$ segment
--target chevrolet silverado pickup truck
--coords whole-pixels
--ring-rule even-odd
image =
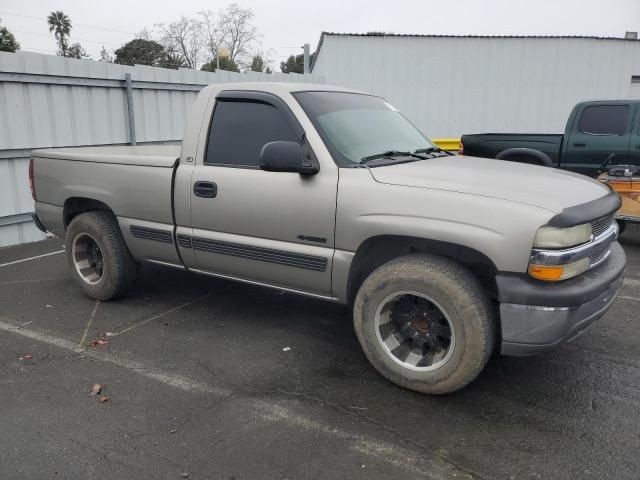
[[[537,134],[495,133],[464,135],[461,139],[461,153],[472,156],[491,158],[548,166],[576,172],[593,177],[602,173],[604,164],[621,164],[640,165],[640,116],[637,112],[640,100],[603,100],[581,102],[574,107],[567,121],[564,134]]]
[[[450,155],[433,146],[397,109],[378,96],[322,85],[247,83],[208,86],[201,91],[188,117],[181,146],[121,146],[34,150],[29,174],[36,206],[34,220],[42,229],[65,238],[68,263],[73,278],[89,297],[108,301],[130,292],[142,261],[352,305],[355,331],[366,356],[380,373],[400,386],[426,393],[443,394],[463,388],[479,374],[495,350],[507,355],[530,355],[575,338],[611,307],[622,281],[626,261],[613,216],[621,201],[606,185],[576,174],[530,165]]]

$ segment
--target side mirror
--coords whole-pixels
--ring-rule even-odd
[[[264,145],[260,154],[260,167],[262,170],[276,172],[292,172],[299,173],[303,175],[312,175],[318,173],[319,167],[314,161],[305,158],[302,147],[299,143],[286,141],[274,141]]]

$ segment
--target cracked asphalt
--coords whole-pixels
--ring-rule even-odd
[[[526,358],[494,357],[478,380],[463,391],[444,397],[429,397],[398,388],[380,377],[367,362],[355,338],[349,308],[271,290],[145,265],[135,291],[123,301],[99,303],[84,297],[69,277],[60,238],[0,250],[0,479],[176,479],[365,479],[413,478],[544,479],[639,479],[640,472],[640,227],[630,227],[621,240],[630,261],[623,290],[610,312],[579,339],[544,355]],[[100,383],[108,402],[87,395],[93,383]],[[105,338],[109,344],[90,346],[95,338]],[[2,265],[49,253],[54,254],[7,265]]]

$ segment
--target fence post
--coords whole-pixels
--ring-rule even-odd
[[[129,131],[129,137],[131,145],[136,145],[135,120],[134,115],[133,93],[131,75],[130,73],[125,73],[125,83],[127,102],[127,108]]]
[[[303,46],[303,70],[304,74],[309,74],[310,72],[310,45],[306,42]]]

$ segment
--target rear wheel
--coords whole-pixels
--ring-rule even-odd
[[[100,300],[109,300],[124,296],[134,287],[140,265],[132,257],[124,241],[115,217],[111,212],[103,211],[93,211],[78,215],[72,220],[67,231],[65,245],[69,267],[76,282],[89,297]]]
[[[365,353],[375,368],[386,378],[403,387],[429,394],[446,394],[462,388],[476,378],[490,358],[495,342],[495,332],[492,307],[476,277],[459,264],[445,258],[420,254],[398,258],[375,270],[365,281],[358,292],[354,307],[354,324],[356,332]]]

